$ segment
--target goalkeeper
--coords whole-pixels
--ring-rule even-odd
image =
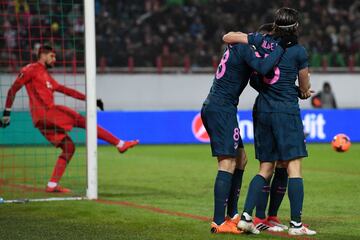
[[[10,123],[10,115],[12,106],[17,92],[25,85],[29,98],[29,102],[33,124],[41,133],[44,137],[56,147],[63,149],[58,158],[51,177],[46,188],[46,192],[71,192],[71,190],[60,186],[59,182],[65,171],[66,167],[69,163],[75,151],[75,145],[68,133],[74,127],[86,129],[86,118],[69,107],[54,104],[54,92],[60,92],[64,94],[80,100],[85,100],[85,95],[75,90],[60,84],[52,78],[47,69],[54,67],[56,59],[56,54],[52,47],[44,46],[39,49],[38,62],[29,64],[22,68],[16,80],[8,91],[5,108],[1,124],[3,128],[7,127]],[[138,144],[139,140],[124,141],[116,137],[98,125],[97,130],[99,138],[111,144],[117,148],[121,154]],[[103,111],[103,103],[99,98],[96,105]]]

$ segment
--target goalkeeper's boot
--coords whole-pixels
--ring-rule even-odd
[[[288,230],[289,235],[315,235],[316,233],[316,231],[311,230],[303,225],[304,224],[298,223],[294,223],[296,222],[291,221],[289,231]]]
[[[236,227],[237,225],[240,220],[240,216],[239,214],[235,214],[232,218],[229,216],[227,216],[225,220],[229,223],[232,224],[234,224]]]
[[[260,219],[262,218],[255,217],[253,221],[254,224],[257,229],[261,231],[267,230],[268,231],[276,232],[280,232],[284,231],[283,228],[274,225],[269,222],[265,219]]]
[[[46,188],[46,192],[53,193],[70,193],[71,191],[70,189],[62,187],[59,185],[54,186],[56,187],[51,187],[47,186]]]
[[[211,233],[217,234],[226,233],[237,234],[241,234],[242,232],[242,231],[238,229],[236,225],[228,221],[224,221],[222,224],[218,225],[214,222],[211,223]]]
[[[119,152],[122,153],[126,152],[128,149],[133,147],[137,145],[138,143],[139,145],[139,140],[133,140],[129,141],[125,141],[123,145],[122,143],[122,146],[119,146],[117,147]]]
[[[267,219],[268,223],[272,224],[272,225],[280,227],[284,230],[288,230],[288,226],[285,225],[281,223],[281,222],[277,216],[268,216]]]

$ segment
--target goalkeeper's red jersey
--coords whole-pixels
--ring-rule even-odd
[[[13,104],[15,97],[16,93],[25,85],[29,98],[29,102],[32,118],[34,125],[35,125],[41,120],[45,120],[47,111],[55,107],[54,98],[54,92],[56,91],[81,100],[85,100],[85,95],[75,90],[62,85],[52,78],[43,64],[38,62],[30,64],[22,68],[17,78],[9,90],[7,95],[6,104],[5,108],[11,108]]]

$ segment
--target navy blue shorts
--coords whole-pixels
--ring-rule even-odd
[[[217,106],[213,104],[204,104],[201,111],[201,116],[203,123],[210,138],[211,148],[213,156],[221,156],[238,157],[239,153],[238,148],[244,148],[243,143],[240,134],[237,117],[237,112],[236,108],[229,108],[227,109],[223,106]]]
[[[286,161],[300,158],[308,156],[305,143],[305,138],[303,130],[303,126],[300,114],[276,113],[253,112],[255,151],[256,158],[261,161],[267,162],[271,162],[279,160]]]

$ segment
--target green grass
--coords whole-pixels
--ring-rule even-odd
[[[155,207],[175,212],[182,212],[211,218],[213,205],[213,185],[217,165],[215,160],[210,157],[210,148],[206,145],[180,145],[176,146],[140,146],[120,156],[113,147],[99,147],[99,198],[115,201],[125,201],[137,204]],[[23,204],[0,204],[0,239],[167,239],[277,239],[282,238],[264,234],[257,236],[210,235],[209,230],[209,223],[189,218],[158,213],[149,210],[120,205],[112,205],[91,201],[65,201],[61,202],[42,202]],[[304,160],[303,171],[305,186],[305,198],[302,220],[320,233],[311,239],[360,239],[360,184],[360,144],[354,144],[348,153],[335,153],[328,144],[313,144],[308,146],[310,157]],[[246,145],[249,161],[244,177],[239,206],[243,205],[249,182],[258,169],[258,163],[254,158],[253,145]],[[289,221],[289,200],[285,198],[279,214],[284,221]],[[64,187],[72,182],[65,178],[76,174],[70,169],[76,166],[75,159],[63,181]],[[39,179],[45,184],[54,160],[48,160],[49,169]],[[27,151],[42,151],[34,147],[28,147]],[[84,149],[79,148],[82,154]]]

